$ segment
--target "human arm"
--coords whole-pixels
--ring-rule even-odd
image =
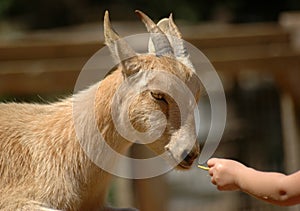
[[[300,203],[300,171],[290,175],[285,175],[280,173],[272,172],[261,172],[245,166],[242,164],[236,161],[225,159],[220,159],[212,158],[207,163],[210,168],[209,173],[211,176],[211,182],[216,185],[219,190],[240,190],[249,194],[257,198],[268,202],[274,204],[283,206],[287,206],[296,204]]]

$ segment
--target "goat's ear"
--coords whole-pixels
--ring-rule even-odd
[[[121,39],[118,34],[114,31],[110,22],[109,16],[109,12],[105,10],[104,21],[104,31],[105,43],[108,47],[113,57],[117,63],[122,65],[122,69],[123,73],[124,76],[128,76],[137,71],[136,68],[132,70],[133,66],[129,64],[131,63],[125,61],[129,59],[129,58],[136,57],[137,54],[135,52],[124,39]]]

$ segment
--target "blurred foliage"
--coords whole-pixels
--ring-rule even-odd
[[[89,21],[98,21],[103,15],[104,10],[109,9],[114,20],[136,20],[133,10],[139,9],[144,11],[152,17],[158,19],[167,15],[173,11],[176,19],[181,19],[192,22],[200,21],[215,20],[231,22],[246,22],[269,21],[276,21],[280,12],[288,10],[300,10],[300,0],[275,0],[271,2],[256,0],[181,0],[153,0],[149,1],[143,0],[63,0],[28,0],[24,1],[8,0],[0,0],[0,17],[8,19],[12,19],[20,21],[32,28],[48,28],[73,24]]]

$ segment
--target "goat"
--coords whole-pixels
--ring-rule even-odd
[[[93,138],[98,131],[113,149],[124,155],[132,143],[117,133],[111,114],[111,102],[114,95],[121,84],[133,75],[157,69],[176,76],[189,86],[196,100],[199,100],[200,90],[195,71],[192,66],[183,42],[179,42],[181,35],[172,18],[164,19],[157,25],[146,15],[140,11],[136,11],[146,26],[148,32],[152,34],[149,54],[137,54],[130,47],[112,28],[107,10],[104,16],[104,28],[105,42],[114,58],[120,61],[118,66],[100,82],[72,96],[50,104],[0,103],[0,210],[61,210],[72,211],[99,210],[103,211],[116,210],[134,210],[132,209],[114,209],[105,206],[105,199],[112,174],[98,167],[89,157],[83,149],[79,139],[89,140]],[[178,162],[177,169],[189,169],[199,154],[199,147],[196,142],[195,123],[193,118],[187,118],[181,126],[180,112],[178,106],[170,96],[157,90],[145,90],[132,100],[128,111],[119,110],[121,119],[124,111],[137,131],[148,131],[152,112],[156,110],[160,111],[166,116],[166,126],[161,136],[156,141],[146,144],[151,149],[158,154],[168,151],[170,158]],[[99,157],[110,166],[114,164],[106,155],[104,150],[99,149]],[[75,131],[74,118],[79,118],[82,137],[78,136]],[[188,140],[194,140],[190,151],[186,148]],[[84,106],[93,98],[93,109]],[[90,126],[93,117],[97,121],[96,129]],[[73,106],[75,101],[79,107],[78,111],[75,115]],[[171,40],[173,36],[178,38],[178,42]],[[95,115],[90,111],[95,110]]]

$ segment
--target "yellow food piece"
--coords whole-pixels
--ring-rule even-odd
[[[198,164],[198,168],[208,171],[209,169],[210,168],[205,166],[199,165]]]

